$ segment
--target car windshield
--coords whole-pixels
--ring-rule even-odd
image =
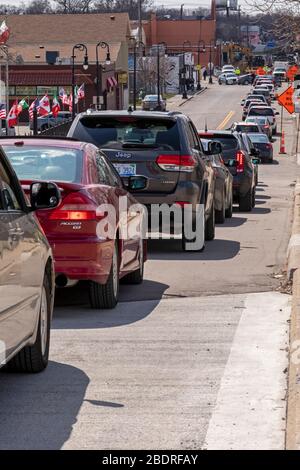
[[[47,147],[47,145],[35,146],[26,145],[22,146],[8,145],[4,145],[3,148],[16,172],[19,179],[24,180],[51,180],[65,182],[79,182],[81,178],[82,158],[82,151],[65,147]]]
[[[266,116],[274,116],[274,112],[271,108],[255,107],[251,107],[249,113],[249,115]]]
[[[148,147],[163,148],[169,150],[180,151],[179,133],[176,121],[169,119],[165,119],[130,116],[125,116],[112,117],[102,116],[87,116],[80,119],[73,135],[80,140],[92,143],[102,148],[111,148],[142,147]]]
[[[244,124],[246,125],[237,125],[236,127],[236,131],[246,133],[255,132],[259,132],[259,130],[258,126],[252,125],[248,125]]]
[[[261,134],[249,133],[248,136],[253,143],[269,143],[269,139],[268,138],[265,134]]]
[[[260,126],[260,124],[264,124],[268,122],[267,119],[268,118],[261,117],[258,117],[254,118],[247,118],[246,122],[255,122],[259,124]]]

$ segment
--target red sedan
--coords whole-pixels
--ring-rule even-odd
[[[80,280],[89,281],[90,302],[92,308],[114,308],[118,301],[119,291],[119,280],[126,277],[126,281],[136,284],[143,282],[144,264],[146,253],[142,230],[143,215],[136,206],[137,201],[127,190],[141,189],[148,183],[144,177],[130,177],[126,189],[114,168],[98,148],[90,144],[65,139],[3,138],[1,144],[22,183],[23,188],[28,194],[32,181],[55,181],[61,191],[62,201],[56,209],[38,210],[37,215],[51,245],[55,259],[56,285],[61,288]],[[126,208],[121,210],[120,204]]]

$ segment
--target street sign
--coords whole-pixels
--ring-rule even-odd
[[[295,111],[295,106],[293,100],[294,88],[291,86],[285,90],[282,94],[278,96],[277,100],[279,104],[285,108],[290,114],[293,114]]]

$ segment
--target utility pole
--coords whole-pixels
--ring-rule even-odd
[[[138,0],[138,41],[137,41],[139,45],[138,47],[140,51],[140,46],[142,42],[143,38],[142,33],[142,0]]]

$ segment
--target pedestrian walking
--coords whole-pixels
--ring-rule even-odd
[[[205,68],[203,72],[203,77],[204,81],[206,81],[208,74],[206,68]]]

